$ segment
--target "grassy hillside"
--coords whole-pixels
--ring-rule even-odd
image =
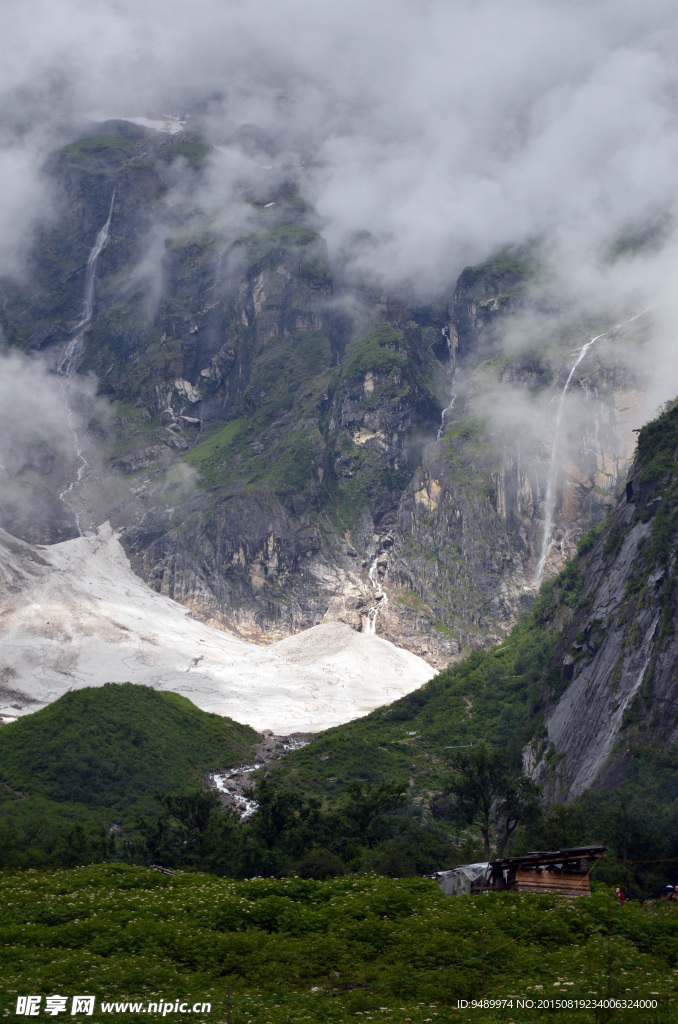
[[[131,821],[138,813],[153,813],[156,794],[191,790],[200,784],[202,772],[239,763],[250,758],[256,734],[251,728],[213,714],[203,712],[182,696],[128,683],[79,690],[68,693],[44,709],[0,729],[0,777],[4,815],[20,812],[22,817],[42,806],[51,814],[105,822]]]
[[[371,876],[315,882],[297,879],[232,882],[197,874],[163,875],[144,869],[115,864],[69,871],[0,875],[0,967],[3,979],[0,1007],[5,1015],[15,1014],[17,994],[42,994],[77,993],[96,995],[95,1017],[102,1017],[102,1001],[150,1003],[182,1001],[211,1003],[210,1012],[194,1011],[194,1021],[226,1022],[229,983],[233,1024],[286,1024],[294,1020],[332,1024],[358,1019],[492,1024],[544,1020],[538,999],[656,999],[658,1009],[548,1009],[548,1020],[558,1024],[585,1024],[610,1020],[667,1024],[675,1019],[678,906],[670,904],[645,907],[630,902],[620,909],[611,891],[599,885],[591,899],[571,900],[562,896],[508,893],[446,899],[434,883],[419,879],[395,880]],[[457,1009],[457,1000],[482,998],[481,931],[485,950],[486,990],[490,999],[514,1000],[503,1007]],[[148,1019],[148,1010],[108,1015],[129,1022]],[[532,1009],[517,1009],[516,996],[534,1000]],[[168,1013],[162,1019],[177,1020],[182,1014]]]

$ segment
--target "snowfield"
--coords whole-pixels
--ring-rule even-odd
[[[29,545],[0,530],[0,717],[7,719],[35,711],[71,689],[127,681],[183,694],[200,708],[276,733],[314,732],[348,721],[421,687],[435,672],[420,658],[376,636],[362,635],[343,623],[325,623],[268,646],[258,646],[194,620],[185,607],[151,590],[132,570],[117,536],[106,523],[97,533],[51,546]]]

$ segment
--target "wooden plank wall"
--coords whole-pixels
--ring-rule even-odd
[[[508,888],[523,891],[545,891],[560,892],[565,894],[590,895],[590,887],[588,875],[583,873],[564,870],[555,871],[528,869],[522,868],[509,875]]]

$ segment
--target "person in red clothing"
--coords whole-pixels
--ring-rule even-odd
[[[625,896],[623,892],[620,887],[616,887],[615,892],[617,896],[619,905],[621,908],[624,904]]]

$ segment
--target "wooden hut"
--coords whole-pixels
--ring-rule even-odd
[[[539,851],[491,862],[489,875],[490,883],[486,888],[534,892],[557,892],[569,895],[590,895],[589,872],[593,862],[603,856],[606,850],[604,846],[597,845],[553,851]]]
[[[556,892],[571,896],[580,895],[590,895],[589,873],[594,861],[604,855],[607,847],[597,845],[554,851],[534,851],[521,856],[505,858],[484,864],[465,865],[432,875],[447,895],[490,891],[509,890],[526,892]]]

